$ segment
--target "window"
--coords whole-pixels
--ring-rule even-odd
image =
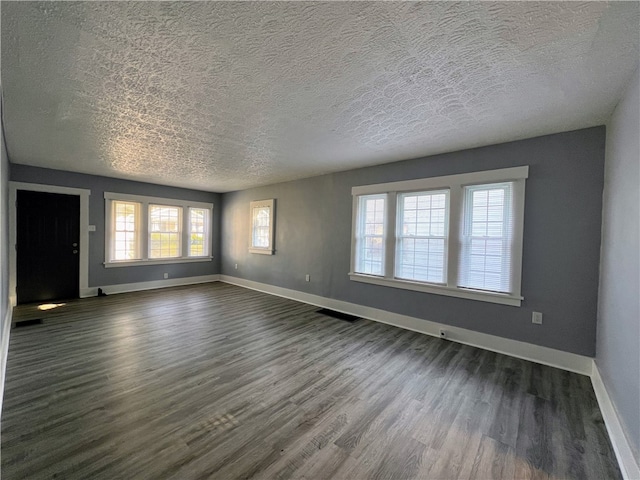
[[[370,195],[360,197],[358,206],[360,223],[356,239],[356,272],[374,275],[382,275],[384,262],[384,235],[385,201],[386,195]]]
[[[210,229],[213,204],[105,192],[106,233],[105,266],[108,267],[211,260],[210,253],[211,236]]]
[[[511,256],[513,231],[511,183],[465,187],[464,198],[465,202],[464,225],[460,266],[460,287],[505,293],[511,293]]]
[[[112,215],[113,223],[110,225],[114,233],[114,240],[112,244],[112,258],[115,260],[134,260],[140,258],[139,245],[139,238],[140,230],[139,226],[140,218],[140,204],[136,202],[112,201]]]
[[[250,202],[250,220],[251,218],[250,232],[251,238],[249,251],[253,253],[273,255],[274,251],[273,244],[274,220],[274,199]]]
[[[181,215],[182,209],[179,207],[156,205],[149,205],[149,258],[173,258],[181,256],[181,245],[180,239],[182,234],[181,221]]]
[[[448,197],[448,190],[400,194],[398,202],[398,226],[396,236],[397,242],[396,253],[397,257],[396,266],[396,278],[441,284],[445,282],[445,258],[447,247]]]
[[[524,221],[524,190],[528,166],[497,170],[356,187],[352,189],[354,200],[351,279],[362,282],[517,306],[521,303],[522,238]]]
[[[209,230],[208,223],[209,225],[210,210],[205,208],[189,208],[189,257],[196,257],[207,256],[209,252],[208,246]]]

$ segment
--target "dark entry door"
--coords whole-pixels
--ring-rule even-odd
[[[17,288],[17,300],[19,304],[62,299],[77,298],[79,293],[79,223],[80,201],[79,196],[18,190],[17,195],[17,242],[16,246]]]

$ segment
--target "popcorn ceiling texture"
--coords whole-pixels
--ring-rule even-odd
[[[442,3],[146,2],[2,2],[2,84],[5,100],[6,139],[11,162],[221,192],[364,166],[602,124],[608,119],[625,85],[638,64],[639,3],[511,2]]]

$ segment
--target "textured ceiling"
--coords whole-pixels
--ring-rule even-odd
[[[638,62],[639,3],[512,2],[412,3],[94,2],[2,2],[2,84],[5,102],[5,128],[11,162],[222,192],[330,172],[602,124],[607,120]]]

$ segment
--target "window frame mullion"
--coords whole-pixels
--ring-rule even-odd
[[[140,202],[140,238],[141,260],[149,260],[149,238],[151,230],[149,222],[149,217],[148,212],[149,206],[149,202]]]
[[[384,230],[385,236],[384,240],[385,246],[384,278],[391,279],[395,279],[396,245],[397,241],[396,237],[397,227],[397,192],[391,191],[386,194],[386,221]]]
[[[449,213],[448,220],[448,238],[444,245],[447,250],[446,258],[447,258],[445,275],[447,287],[454,288],[458,288],[459,278],[459,264],[462,247],[464,230],[463,223],[465,206],[464,201],[463,186],[458,184],[450,186],[448,198],[449,203],[448,208]]]
[[[190,243],[189,241],[191,233],[191,227],[190,223],[191,217],[191,207],[180,207],[182,215],[182,231],[181,236],[182,240],[180,246],[180,257],[190,257]]]

